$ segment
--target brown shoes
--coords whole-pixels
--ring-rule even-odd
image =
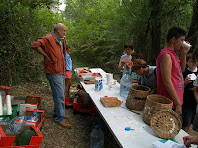
[[[67,128],[71,128],[73,126],[66,120],[63,121],[59,123],[59,124],[64,127]]]

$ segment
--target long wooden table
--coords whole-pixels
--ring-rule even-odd
[[[100,73],[103,77],[103,90],[98,92],[99,91],[95,91],[95,84],[85,84],[85,83],[81,81],[81,83],[85,90],[90,96],[92,100],[97,108],[98,111],[104,120],[111,131],[113,135],[121,147],[126,148],[153,148],[152,143],[155,141],[162,140],[161,138],[157,137],[153,131],[152,131],[151,127],[144,122],[142,116],[142,111],[139,116],[138,114],[132,112],[125,106],[126,98],[120,96],[120,84],[116,82],[116,85],[112,85],[112,89],[110,91],[106,82],[106,72],[104,71],[100,68],[93,68],[91,69],[92,73]],[[123,104],[119,107],[104,107],[100,101],[100,97],[104,97],[105,96],[114,97],[118,97],[119,100],[123,101]],[[183,142],[183,137],[189,134],[185,133],[182,129],[174,138],[177,142],[182,144]],[[131,127],[131,126],[135,128],[135,130],[126,131],[124,127]],[[197,146],[193,146],[191,147],[195,147]]]

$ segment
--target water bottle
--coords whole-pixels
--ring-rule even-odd
[[[20,132],[25,124],[27,123],[25,122],[24,121],[24,116],[18,116],[20,117],[16,117],[10,121],[9,120],[8,126],[5,132],[8,133],[13,133]]]
[[[92,132],[91,131],[90,138],[90,148],[104,148],[104,134],[99,125],[96,125]]]
[[[120,83],[120,96],[127,98],[129,90],[130,90],[130,86],[132,85],[133,81],[132,77],[129,75],[129,71],[126,71],[126,74],[121,78]]]

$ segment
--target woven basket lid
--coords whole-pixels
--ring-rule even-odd
[[[154,114],[151,119],[150,124],[153,131],[158,137],[165,139],[170,139],[176,136],[179,132],[182,127],[182,120],[180,116],[176,113],[173,111],[162,110]]]

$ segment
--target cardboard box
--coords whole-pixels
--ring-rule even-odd
[[[37,130],[35,126],[29,126],[25,125],[22,130],[22,131],[25,130],[34,130],[36,132],[37,136],[33,136],[30,141],[29,145],[20,146],[16,146],[16,137],[21,133],[17,132],[19,133],[5,133],[6,129],[7,129],[7,125],[0,125],[0,148],[28,148],[39,148],[42,141],[43,135]]]
[[[40,96],[26,95],[28,96],[24,97],[11,96],[12,102],[10,103],[14,104],[18,104],[19,106],[17,112],[21,111],[20,110],[20,106],[21,102],[23,105],[24,103],[31,104],[36,104],[37,106],[36,110],[37,109],[40,109],[41,107],[41,105],[42,97]],[[25,108],[24,112],[26,110]],[[23,113],[22,114],[23,116]]]
[[[25,109],[31,109],[35,110],[38,109],[38,104],[34,104],[24,103],[20,103],[19,108],[19,116],[23,116],[25,111],[27,110]]]
[[[37,110],[27,109],[26,110],[24,113],[24,115],[33,116],[33,112],[37,111],[38,115],[39,115],[38,120],[37,122],[31,122],[27,121],[27,124],[32,125],[34,125],[37,129],[38,130],[42,129],[40,128],[44,126],[44,120],[45,118],[44,117],[45,111],[41,110]]]
[[[11,104],[18,104],[19,105],[21,103],[25,103],[25,97],[17,96],[11,96],[11,101],[12,99]]]
[[[25,103],[33,104],[37,104],[38,105],[38,109],[41,109],[41,106],[42,96],[39,96],[27,95],[25,101]]]

